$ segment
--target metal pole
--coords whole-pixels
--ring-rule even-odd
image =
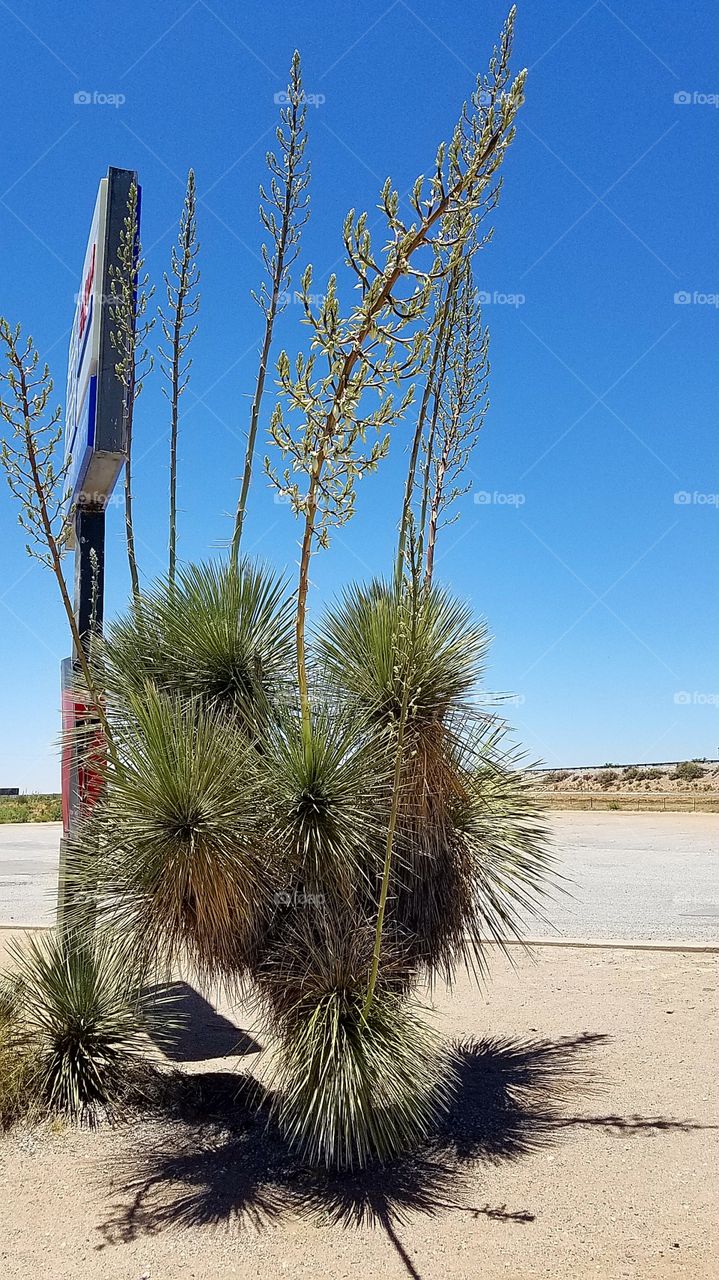
[[[76,304],[70,340],[65,431],[65,460],[68,467],[69,506],[74,522],[68,531],[73,535],[75,548],[74,610],[82,645],[87,650],[91,633],[102,629],[104,601],[105,507],[126,458],[125,389],[117,373],[117,357],[112,336],[114,322],[112,302],[117,289],[114,276],[133,183],[140,198],[136,171],[109,167],[99,186]],[[97,799],[99,770],[93,766],[93,752],[103,750],[96,720],[82,695],[82,682],[78,677],[78,652],[62,662],[63,744],[63,833],[58,890],[58,926],[63,929],[70,928],[72,878],[68,873],[68,850],[81,818]]]
[[[80,635],[86,643],[91,629],[101,632],[103,620],[104,596],[105,524],[105,508],[87,508],[79,507],[75,519],[76,538],[75,561],[75,613]]]
[[[88,742],[97,721],[84,706],[79,709],[76,695],[79,667],[78,655],[74,651],[71,659],[65,660],[62,667],[64,752],[69,753],[65,766],[68,770],[68,810],[64,815],[65,829],[60,844],[57,911],[57,922],[59,930],[66,930],[71,926],[73,899],[72,877],[68,873],[68,847],[76,833],[84,797],[83,764],[78,755],[79,741]],[[78,507],[75,517],[74,611],[82,642],[87,652],[91,633],[101,631],[104,611],[105,511],[99,507]]]

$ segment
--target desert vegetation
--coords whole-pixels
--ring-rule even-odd
[[[533,770],[532,775],[539,792],[591,792],[599,790],[621,792],[691,793],[700,792],[712,793],[719,790],[719,765],[714,761],[704,761],[692,760],[658,766],[652,765],[632,765],[621,767],[617,766],[578,770]]]
[[[0,823],[51,822],[59,822],[62,817],[61,796],[56,793],[25,793],[17,795],[0,796]]]
[[[206,564],[183,564],[179,558],[176,499],[181,395],[190,373],[188,351],[199,300],[194,176],[190,178],[166,285],[160,363],[167,380],[171,436],[168,577],[144,584],[133,533],[132,442],[139,428],[137,397],[152,365],[151,287],[143,273],[134,188],[115,274],[114,341],[126,405],[125,521],[132,592],[127,614],[79,636],[63,574],[65,469],[54,462],[60,419],[51,409],[52,380],[29,339],[3,320],[0,335],[7,359],[3,458],[30,548],[55,573],[74,640],[79,694],[92,711],[75,744],[102,787],[72,830],[67,857],[69,896],[60,932],[18,954],[3,999],[2,1059],[11,1082],[4,1114],[16,1115],[20,1100],[82,1120],[113,1114],[142,1076],[147,1019],[170,1017],[146,998],[182,963],[231,994],[253,996],[272,1041],[273,1120],[307,1163],[341,1169],[388,1158],[421,1142],[452,1101],[457,1063],[418,1005],[420,983],[452,982],[460,966],[485,972],[485,944],[520,938],[527,914],[539,911],[553,874],[540,807],[496,714],[482,709],[481,677],[488,643],[486,626],[437,579],[436,544],[464,488],[463,475],[486,414],[489,338],[473,279],[501,188],[500,170],[523,98],[524,74],[510,75],[514,11],[451,136],[404,202],[388,180],[379,196],[383,235],[371,235],[368,214],[349,212],[342,231],[346,266],[357,300],[347,309],[334,275],[317,303],[310,265],[298,280],[307,339],[294,356],[279,351],[263,477],[298,517],[300,553],[296,582],[245,556],[241,542],[248,500],[257,486],[256,441],[264,410],[275,319],[288,287],[309,211],[305,105],[299,57],[295,57],[260,206],[266,276],[257,293],[264,331],[233,535],[226,556]],[[407,420],[408,468],[398,501],[398,537],[382,579],[352,584],[312,620],[309,609],[312,562],[354,515],[358,480],[377,470]]]

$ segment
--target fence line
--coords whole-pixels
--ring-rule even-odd
[[[649,793],[613,792],[599,793],[586,791],[552,792],[538,791],[536,796],[551,807],[605,810],[613,808],[641,808],[657,812],[672,811],[696,811],[719,812],[719,793]]]

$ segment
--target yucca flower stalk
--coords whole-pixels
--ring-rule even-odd
[[[439,371],[442,354],[446,350],[447,332],[453,317],[452,304],[456,289],[455,282],[456,273],[452,272],[440,280],[435,289],[435,309],[429,329],[431,340],[431,356],[425,380],[409,457],[399,532],[395,577],[396,583],[400,583],[405,567],[407,543],[411,528],[412,505],[418,460],[429,409]]]
[[[270,246],[263,245],[262,253],[268,276],[268,284],[263,281],[258,295],[253,295],[265,317],[265,325],[251,411],[241,489],[236,512],[231,551],[233,563],[237,566],[253,468],[260,411],[263,398],[276,317],[286,307],[291,283],[291,268],[298,255],[302,229],[309,218],[309,197],[307,193],[310,179],[309,165],[304,157],[307,145],[305,96],[303,90],[300,54],[295,49],[286,96],[288,102],[280,111],[281,124],[275,131],[280,155],[268,151],[266,161],[270,174],[269,191],[260,186],[260,220],[270,239]]]
[[[154,285],[148,289],[149,276],[145,273],[139,234],[139,191],[136,183],[132,181],[128,196],[127,212],[120,235],[117,263],[109,264],[113,293],[110,312],[114,326],[109,336],[117,355],[115,371],[123,389],[123,422],[125,446],[124,488],[126,541],[132,592],[135,599],[139,593],[139,578],[135,545],[133,509],[132,468],[135,404],[143,388],[145,379],[155,363],[147,344],[156,319],[145,319],[148,305],[154,294]]]
[[[367,1018],[371,1010],[377,982],[382,946],[384,921],[390,882],[396,829],[399,813],[406,731],[410,708],[410,700],[413,692],[412,681],[416,641],[420,587],[418,575],[415,571],[400,584],[400,591],[406,598],[408,606],[407,614],[400,615],[407,630],[406,635],[400,635],[395,658],[396,677],[401,689],[401,699],[395,728],[394,759],[391,796],[385,845],[385,854],[378,903],[373,951],[366,995],[362,1009],[363,1018]]]
[[[482,327],[481,308],[473,281],[469,258],[462,271],[455,315],[441,378],[438,382],[431,430],[426,441],[422,509],[420,518],[421,546],[425,545],[426,526],[425,581],[428,585],[432,580],[435,549],[440,522],[451,524],[457,519],[457,515],[447,516],[447,510],[471,488],[471,482],[462,482],[488,409],[489,349],[489,330]]]
[[[191,342],[197,331],[197,324],[188,324],[198,313],[200,298],[197,290],[200,278],[197,256],[199,252],[197,237],[196,188],[194,171],[190,168],[178,234],[178,246],[172,245],[170,271],[165,277],[167,315],[160,309],[162,333],[169,349],[159,351],[162,370],[169,382],[169,391],[162,387],[169,400],[171,417],[169,487],[169,562],[168,575],[170,583],[174,583],[176,567],[177,518],[177,453],[180,399],[188,384],[192,360],[187,353]]]
[[[330,277],[322,304],[316,312],[310,299],[311,267],[302,276],[302,293],[306,318],[312,332],[310,355],[298,354],[293,369],[285,351],[279,357],[278,374],[288,414],[300,418],[296,429],[285,415],[280,401],[269,426],[272,438],[288,465],[281,476],[266,459],[266,474],[303,522],[298,583],[296,626],[297,672],[303,725],[308,732],[311,716],[305,637],[311,558],[316,545],[327,546],[330,528],[345,525],[354,511],[356,480],[376,468],[389,449],[389,431],[404,415],[415,394],[411,384],[397,404],[391,388],[410,381],[426,361],[427,347],[422,325],[438,274],[447,269],[471,233],[476,212],[497,199],[495,176],[514,134],[514,120],[522,102],[526,72],[521,72],[509,86],[509,67],[515,12],[512,8],[490,66],[489,77],[480,77],[470,102],[464,109],[449,145],[440,145],[432,178],[417,178],[409,201],[415,221],[407,224],[399,214],[399,196],[388,179],[379,198],[390,240],[381,255],[374,252],[365,214],[348,213],[343,232],[347,260],[361,287],[361,300],[346,319],[341,316],[335,276]],[[367,434],[386,433],[365,452]],[[320,372],[318,356],[327,362],[328,372]],[[430,253],[430,264],[423,264],[422,251]],[[304,473],[304,487],[293,476]]]
[[[65,547],[64,529],[69,497],[66,481],[70,459],[56,466],[55,456],[62,433],[59,407],[47,414],[54,385],[47,365],[39,372],[39,355],[31,337],[22,340],[20,325],[13,328],[0,316],[0,341],[5,346],[8,368],[0,377],[7,384],[10,396],[0,398],[0,415],[13,431],[10,439],[3,438],[0,456],[10,489],[20,506],[18,521],[28,537],[26,552],[51,570],[57,583],[63,607],[73,641],[74,653],[83,675],[85,692],[103,728],[108,748],[112,753],[114,747],[101,696],[88,657],[89,639],[80,635],[74,609],[65,579],[62,564]]]

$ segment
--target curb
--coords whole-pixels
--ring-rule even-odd
[[[12,924],[0,923],[0,933],[5,932],[52,932],[54,925],[21,924]]]
[[[719,954],[719,944],[705,943],[695,943],[680,941],[604,939],[571,939],[532,938],[519,940],[510,940],[502,945],[529,948],[550,947],[584,949],[653,951],[702,953]],[[483,945],[496,946],[501,945],[491,940],[487,940]]]
[[[488,947],[506,946],[517,947],[527,950],[544,947],[551,948],[643,951],[656,952],[679,952],[701,954],[719,954],[719,944],[672,941],[605,939],[573,939],[530,938],[518,940],[509,940],[503,945],[492,939],[485,939],[482,945]],[[48,932],[52,930],[52,925],[10,924],[0,923],[0,932]]]

